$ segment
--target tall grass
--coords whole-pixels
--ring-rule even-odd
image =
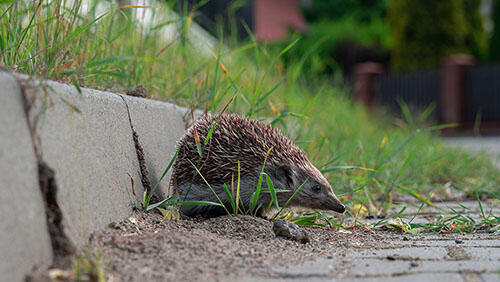
[[[387,210],[387,205],[402,195],[410,195],[419,201],[425,200],[430,192],[435,191],[429,201],[446,198],[459,191],[472,195],[499,192],[500,174],[485,154],[473,155],[446,147],[433,136],[433,128],[425,122],[425,118],[400,120],[385,115],[379,110],[370,112],[351,101],[348,86],[318,77],[304,78],[303,62],[309,57],[297,58],[297,62],[289,62],[286,70],[282,68],[281,55],[293,48],[296,41],[291,42],[286,48],[276,51],[258,43],[250,33],[249,41],[237,44],[230,38],[224,41],[222,36],[214,42],[197,39],[190,33],[197,11],[184,9],[178,17],[165,17],[175,4],[168,2],[158,9],[156,2],[147,8],[119,8],[114,1],[6,1],[0,2],[0,61],[8,68],[19,72],[82,86],[124,92],[138,85],[143,85],[151,98],[169,100],[188,107],[217,111],[234,98],[229,110],[251,117],[265,120],[275,126],[279,127],[307,153],[311,161],[322,170],[344,202],[355,204],[366,204],[371,212],[378,213]],[[137,15],[145,10],[149,16],[149,23],[142,23]],[[165,28],[170,30],[168,37]]]

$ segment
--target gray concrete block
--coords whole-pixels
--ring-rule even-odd
[[[498,273],[492,273],[480,274],[482,281],[487,282],[496,282],[500,281],[500,269],[496,272]]]
[[[462,277],[456,273],[421,273],[417,274],[413,274],[401,275],[390,277],[376,277],[354,278],[345,278],[338,281],[347,282],[376,282],[380,281],[389,282],[403,281],[408,282],[421,282],[438,281],[447,282],[445,281],[458,282],[463,281]]]
[[[464,238],[460,237],[460,239],[456,239],[459,241],[451,240],[429,240],[411,241],[395,240],[391,242],[396,245],[407,246],[422,247],[420,246],[433,247],[467,247],[465,248],[474,247],[485,247],[500,248],[500,240],[496,239],[489,240],[485,240],[477,239],[473,240],[469,238]]]
[[[500,267],[500,261],[489,261],[467,260],[461,260],[457,261],[423,261],[422,264],[413,269],[417,272],[496,272]]]
[[[409,248],[399,248],[377,249],[361,249],[357,252],[353,252],[351,255],[355,257],[362,258],[379,258],[383,259],[389,257],[393,258],[397,260],[406,259],[404,260],[413,259],[420,259],[424,260],[437,259],[442,259],[447,256],[447,252],[445,248],[437,247],[411,247]]]
[[[314,261],[307,261],[299,265],[296,265],[274,269],[269,272],[271,275],[286,278],[301,278],[323,277],[328,277],[333,268],[333,259],[319,259]]]
[[[185,127],[191,118],[187,109],[172,104],[128,96],[123,96],[128,106],[133,126],[139,137],[139,140],[143,148],[146,165],[148,169],[151,185],[154,186],[159,180],[175,153],[177,148],[177,141],[184,135]],[[171,191],[169,191],[169,182],[172,169],[170,169],[168,173],[161,182],[158,187],[158,191],[162,193],[164,197],[171,195]]]
[[[340,281],[344,281],[343,279],[339,279],[339,280],[331,278],[327,278],[309,277],[306,279],[302,278],[304,277],[296,278],[283,278],[273,277],[275,278],[268,277],[253,276],[249,277],[238,277],[238,281],[245,282],[275,282],[279,281],[296,282],[305,282],[303,281],[312,282],[329,282]],[[227,279],[229,280],[220,280],[223,281],[235,281],[233,280]]]
[[[359,259],[352,265],[348,272],[347,276],[354,277],[377,276],[390,276],[394,274],[411,273],[412,266],[410,261],[397,260],[393,261],[380,259]]]
[[[389,276],[405,274],[428,273],[437,273],[482,272],[492,272],[497,271],[500,267],[500,261],[480,261],[470,260],[448,261],[435,261],[431,260],[414,262],[397,260],[393,261],[374,259],[365,259],[363,260],[358,260],[349,270],[348,276],[357,276],[361,277],[368,276]]]
[[[47,228],[43,202],[38,182],[37,164],[27,123],[20,89],[12,76],[6,73],[0,72],[0,120],[2,124],[0,128],[0,190],[0,255],[0,281],[23,281],[25,276],[35,269],[48,267],[52,260],[52,250]]]
[[[469,255],[470,253],[471,259],[478,260],[487,260],[500,261],[500,249],[496,248],[484,248],[470,247],[465,249]]]
[[[44,161],[55,171],[55,176],[58,186],[58,200],[63,213],[66,234],[78,246],[85,244],[90,234],[105,227],[111,222],[126,218],[131,212],[136,201],[132,193],[130,177],[134,178],[136,194],[141,197],[143,192],[136,153],[125,104],[117,94],[82,88],[82,93],[78,93],[74,86],[53,82],[42,82],[40,86],[33,87],[36,106],[30,112],[32,117],[43,111],[43,101],[48,101],[47,106],[37,126],[37,133],[40,137]]]

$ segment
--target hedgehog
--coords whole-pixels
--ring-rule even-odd
[[[240,206],[243,211],[248,211],[253,193],[256,189],[261,170],[269,176],[276,190],[281,190],[277,195],[278,202],[281,207],[288,201],[297,188],[301,188],[287,205],[332,211],[343,213],[345,209],[334,193],[330,184],[316,167],[309,161],[304,152],[289,139],[282,134],[280,130],[262,122],[235,114],[224,114],[218,115],[206,114],[195,121],[178,143],[178,154],[174,164],[171,185],[178,193],[181,201],[204,201],[219,202],[207,184],[208,182],[226,208],[232,206],[225,190],[224,185],[231,191],[236,191],[239,165],[240,189]],[[188,216],[194,216],[198,215],[210,217],[221,215],[226,212],[222,207],[213,205],[181,205],[181,213]],[[271,201],[270,193],[261,193],[256,206],[262,205]],[[206,145],[204,147],[205,140],[215,121],[216,124]],[[267,181],[263,179],[261,189],[267,190]],[[199,138],[202,149],[201,155],[195,138]],[[199,173],[195,170],[193,166],[198,167]]]

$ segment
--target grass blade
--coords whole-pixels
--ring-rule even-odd
[[[485,212],[484,214],[483,205],[482,207],[481,201],[479,197],[477,190],[476,193],[475,191],[477,201],[481,212],[481,217],[482,215],[483,219],[486,219]]]
[[[238,160],[238,168],[237,183],[236,200],[236,209],[238,212],[239,208],[240,194],[240,163]]]
[[[319,172],[323,173],[332,172],[340,170],[357,169],[368,171],[375,171],[374,169],[362,167],[356,166],[333,166],[335,167],[331,167],[323,169]]]
[[[196,146],[198,154],[199,154],[200,158],[202,157],[203,152],[203,148],[202,148],[200,139],[197,131],[195,127],[193,129],[195,141]]]
[[[255,191],[252,196],[250,206],[250,213],[255,215],[256,209],[255,209],[260,195],[262,183],[262,179],[264,174],[264,170],[268,155],[273,148],[272,146],[267,152],[265,157],[261,171],[259,175],[258,183]]]
[[[194,168],[198,174],[209,188],[214,195],[216,197],[220,204],[224,209],[228,215],[232,215],[231,214],[227,209],[215,191],[212,187],[207,181],[195,165],[189,160],[188,160]]]
[[[224,207],[224,205],[219,203],[208,201],[180,201],[176,202],[171,202],[163,204],[163,206],[180,205],[189,205],[206,206],[219,206]]]
[[[219,44],[218,53],[216,62],[215,67],[213,82],[212,90],[211,91],[210,97],[212,97],[212,107],[215,107],[215,101],[214,103],[215,96],[217,89],[217,85],[218,71],[220,66],[220,62],[222,49],[222,36],[221,36]],[[213,111],[215,111],[215,108],[212,108]]]
[[[283,55],[297,43],[301,38],[300,37],[298,38],[292,42],[287,46],[280,52],[278,57],[281,57]]]
[[[82,91],[79,85],[74,76],[71,77],[72,82],[75,87],[77,91],[81,96],[82,92]]]
[[[210,129],[206,137],[204,142],[204,146],[206,146],[209,141],[209,139],[210,139],[212,135],[218,120],[215,120]]]
[[[229,189],[225,183],[223,185],[227,196],[230,202],[233,212],[233,213],[235,216],[237,212],[234,200]]]
[[[271,201],[270,205],[274,203],[275,206],[278,210],[279,208],[279,204],[277,198],[276,191],[272,181],[268,174],[265,174],[266,179],[269,191],[270,191],[272,201]]]
[[[413,117],[409,108],[405,101],[404,101],[400,99],[398,102],[399,102],[400,106],[402,112],[406,122],[410,125],[413,125],[414,123]]]
[[[273,222],[277,216],[281,213],[283,209],[287,207],[290,202],[295,196],[302,188],[306,183],[308,181],[308,177],[298,188],[299,189],[295,190],[291,197],[289,198],[285,204],[275,215],[272,219]]]
[[[174,194],[174,195],[168,198],[154,204],[148,206],[144,208],[146,209],[144,210],[148,211],[153,209],[157,207],[159,207],[165,205],[165,203],[172,202],[177,202],[179,198],[179,196],[178,194]]]
[[[415,151],[412,151],[408,156],[403,164],[400,169],[399,174],[400,176],[402,173],[406,168]]]
[[[421,201],[421,205],[420,205],[418,210],[417,211],[408,223],[408,224],[412,224],[411,223],[420,212],[422,208],[423,208],[426,203],[428,203],[430,198],[431,198],[432,194],[433,193],[429,193],[429,195],[425,200]]]
[[[148,196],[146,202],[145,200],[145,204],[146,210],[149,205],[151,199],[154,194],[154,193],[164,177],[165,177],[168,171],[169,171],[177,157],[180,150],[180,145],[171,159],[167,167],[162,174],[160,178],[150,192]]]

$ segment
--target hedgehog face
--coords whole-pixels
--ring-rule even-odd
[[[280,186],[293,191],[305,182],[301,189],[294,197],[291,201],[291,205],[306,207],[316,209],[331,210],[342,213],[346,210],[343,204],[338,200],[333,191],[331,186],[318,170],[311,165],[311,167],[301,168],[296,166],[280,165],[275,171],[275,177]],[[286,195],[288,197],[284,202],[291,196],[293,192],[291,192]]]
[[[325,185],[314,179],[306,182],[299,192],[300,198],[305,200],[306,202],[301,203],[301,206],[306,206],[310,208],[316,209],[331,210],[341,213],[345,212],[345,208],[337,198],[333,192],[331,187],[329,184]]]

